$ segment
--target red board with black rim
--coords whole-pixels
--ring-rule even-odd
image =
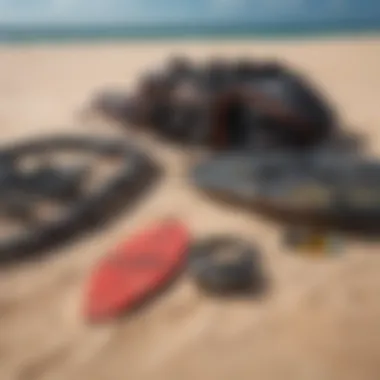
[[[115,317],[133,308],[161,289],[174,278],[184,261],[190,238],[189,233],[185,225],[176,220],[166,220],[155,224],[131,237],[114,249],[103,259],[99,263],[90,277],[85,301],[84,314],[88,320],[97,321]]]

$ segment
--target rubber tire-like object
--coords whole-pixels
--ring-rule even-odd
[[[261,285],[261,278],[258,269],[255,265],[258,261],[258,254],[257,250],[244,241],[232,237],[218,236],[196,242],[190,249],[188,260],[188,265],[189,271],[195,280],[197,285],[206,292],[222,295],[252,291],[257,286]],[[220,255],[227,248],[233,249],[233,256],[224,261],[220,261]]]
[[[34,140],[15,145],[11,148],[4,148],[3,152],[17,158],[27,154],[42,153],[58,150],[74,150],[93,152],[105,157],[120,157],[124,162],[122,168],[111,181],[95,191],[89,196],[75,203],[62,218],[39,225],[35,225],[25,232],[11,238],[0,240],[0,264],[8,263],[32,256],[38,251],[58,244],[92,227],[99,226],[101,221],[105,221],[109,216],[120,209],[120,201],[122,197],[129,204],[134,203],[154,181],[158,176],[159,170],[148,157],[133,146],[119,141],[100,137],[96,138],[87,136],[70,136],[66,135]]]

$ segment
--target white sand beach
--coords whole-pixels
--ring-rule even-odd
[[[186,157],[177,149],[142,138],[139,142],[167,167],[167,176],[140,206],[109,224],[103,232],[86,236],[38,262],[0,270],[0,380],[340,380],[380,380],[380,247],[359,242],[349,243],[341,257],[312,259],[286,252],[280,242],[281,228],[254,215],[206,200],[186,183]],[[214,55],[229,57],[238,56],[279,58],[309,75],[341,111],[342,121],[349,129],[368,135],[368,152],[380,155],[380,37],[347,38],[343,39],[284,41],[155,42],[131,42],[107,44],[0,46],[0,116],[1,142],[6,143],[30,136],[67,132],[128,137],[121,129],[104,123],[85,123],[77,119],[77,112],[97,89],[110,86],[129,87],[142,70],[162,61],[171,53],[185,54],[195,59],[202,59]],[[94,264],[117,242],[139,228],[170,214],[176,214],[187,223],[195,236],[204,236],[209,233],[233,233],[251,240],[260,248],[271,285],[270,292],[261,300],[218,300],[201,294],[185,274],[166,292],[135,315],[99,326],[89,326],[82,318],[81,311],[84,285]]]

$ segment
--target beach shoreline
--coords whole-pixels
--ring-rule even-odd
[[[354,18],[349,19],[317,21],[296,20],[280,22],[246,23],[242,21],[230,23],[225,22],[203,23],[184,23],[179,21],[175,23],[148,23],[142,24],[108,23],[35,24],[0,24],[0,43],[34,44],[45,43],[102,43],[117,40],[123,42],[134,41],[156,41],[163,42],[168,41],[215,40],[261,40],[318,39],[341,38],[371,35],[380,35],[380,25],[378,19],[358,19]]]

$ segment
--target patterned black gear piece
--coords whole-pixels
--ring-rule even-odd
[[[264,280],[258,250],[246,242],[236,238],[228,236],[214,236],[194,243],[190,250],[188,258],[188,265],[189,271],[199,287],[207,292],[215,294],[224,295],[238,293],[256,293],[263,290]]]
[[[149,158],[133,145],[118,141],[100,137],[96,138],[87,136],[72,136],[66,135],[28,141],[9,148],[4,148],[2,152],[3,157],[11,157],[16,160],[24,155],[49,152],[59,150],[86,151],[99,154],[100,157],[122,159],[122,168],[109,182],[92,192],[89,196],[81,197],[68,208],[63,217],[47,223],[36,223],[24,232],[16,236],[0,240],[0,263],[5,264],[24,258],[34,257],[36,253],[56,245],[89,229],[102,225],[110,216],[114,216],[117,211],[122,209],[125,204],[134,205],[159,176],[160,170]],[[13,178],[8,177],[3,185],[8,186],[7,181]],[[4,169],[10,169],[7,163]]]

